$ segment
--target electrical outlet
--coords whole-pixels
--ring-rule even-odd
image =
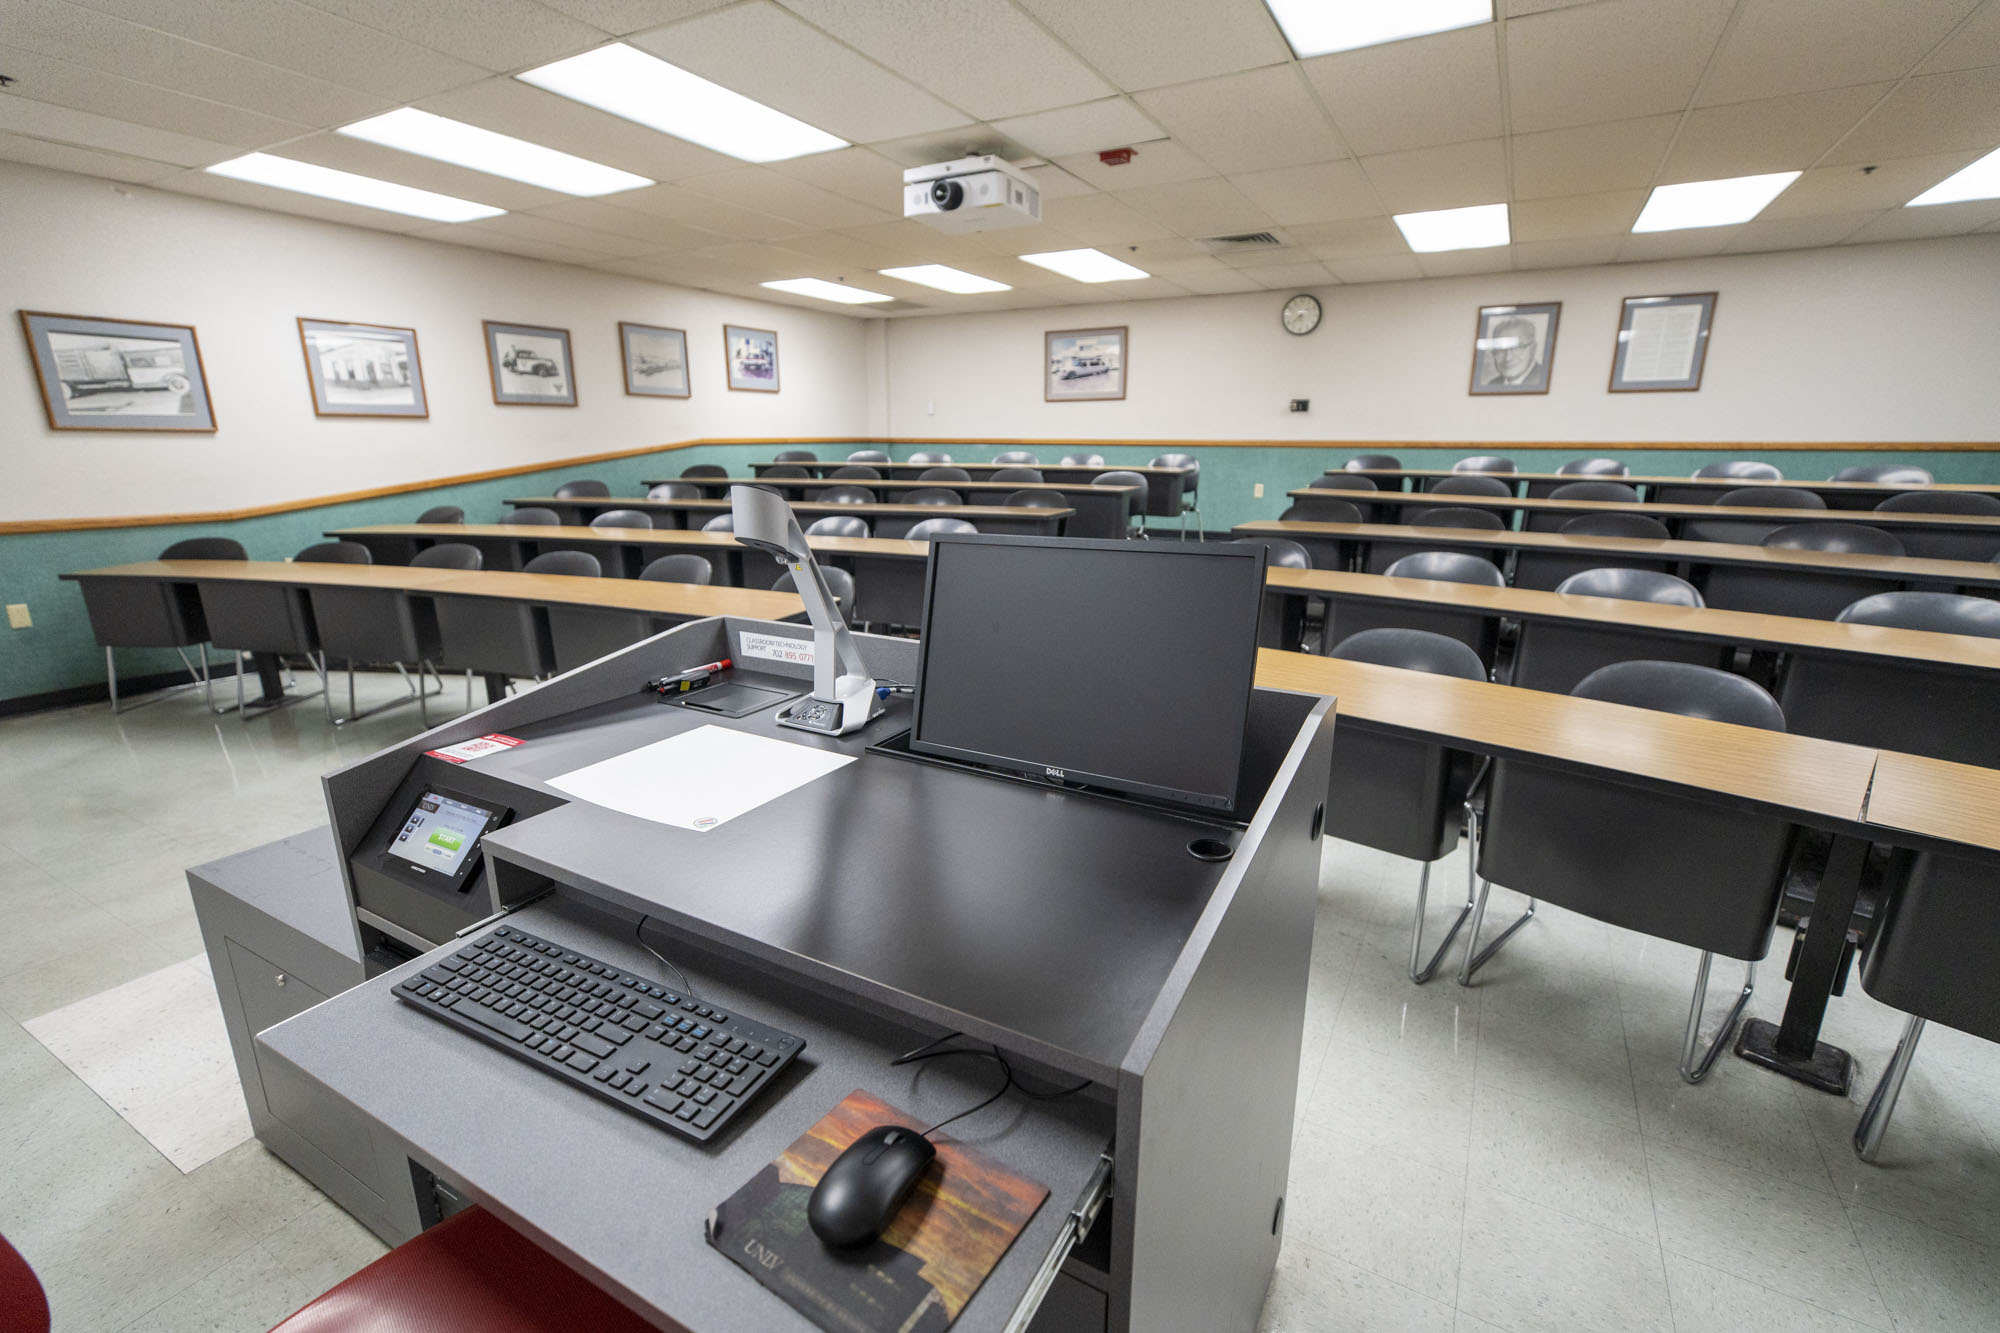
[[[1265,487],[1264,483],[1259,482],[1254,484],[1253,491],[1253,499],[1259,499],[1264,498]]]
[[[7,604],[6,609],[8,620],[10,627],[17,630],[31,628],[32,622],[29,608],[24,602],[15,604]]]

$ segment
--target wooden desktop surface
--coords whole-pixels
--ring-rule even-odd
[[[1337,697],[1339,716],[1477,750],[1604,769],[1643,779],[1694,788],[1771,807],[1852,823],[1861,819],[1877,752],[1841,743],[1532,690],[1271,649],[1258,650],[1257,685]]]
[[[2000,852],[2000,771],[1896,752],[1881,752],[1878,759],[1866,814],[1870,823]]]
[[[341,540],[372,536],[433,539],[444,542],[471,537],[489,540],[510,539],[532,541],[539,539],[586,544],[657,546],[699,550],[748,550],[729,533],[684,529],[636,529],[557,525],[508,524],[375,524],[329,530],[323,535]],[[835,555],[897,557],[921,560],[927,558],[929,542],[900,539],[814,536],[806,538],[816,552]]]
[[[1804,489],[1812,492],[1897,494],[1910,491],[2000,494],[2000,483],[1931,483],[1911,485],[1898,483],[1789,479],[1776,480],[1714,477],[1694,477],[1645,474],[1617,475],[1582,475],[1540,472],[1457,472],[1450,469],[1395,468],[1381,469],[1328,470],[1333,474],[1357,475],[1374,479],[1408,479],[1426,480],[1471,475],[1490,477],[1505,482],[1552,482],[1560,484],[1594,481],[1610,481],[1649,486],[1687,486],[1722,490],[1765,487]]]
[[[868,478],[784,477],[734,477],[669,478],[639,483],[650,487],[667,483],[704,487],[739,485],[796,488],[825,488],[831,485],[851,485],[888,490],[951,489],[971,488],[984,491],[1009,492],[1020,490],[1074,494],[1100,493],[1111,496],[1136,493],[1141,489],[1135,485],[1098,485],[1094,483],[1019,482],[982,480],[976,477],[969,481],[892,478],[872,479]],[[593,497],[600,503],[606,502],[604,497]]]
[[[1656,517],[1689,520],[1776,522],[1786,524],[1821,521],[1862,522],[1885,527],[1929,527],[1988,530],[2000,537],[2000,515],[1975,515],[1898,511],[1748,507],[1619,500],[1595,501],[1391,491],[1354,491],[1306,487],[1286,492],[1293,499],[1340,499],[1359,505],[1384,504],[1399,506],[1456,507],[1578,515],[1598,513],[1639,513]]]
[[[1738,611],[1340,571],[1273,568],[1267,571],[1267,587],[1274,591],[1467,610],[1531,620],[1555,620],[1713,640],[1741,645],[1826,654],[1855,654],[2000,672],[2000,639]]]
[[[1077,512],[1072,508],[1039,508],[1023,506],[982,506],[972,505],[938,506],[879,503],[844,504],[803,501],[792,503],[793,510],[818,514],[841,514],[920,517],[1001,518],[1028,521],[1069,519]],[[591,507],[595,508],[732,513],[732,501],[725,499],[646,500],[615,497],[527,497],[509,499],[503,502],[518,507]]]
[[[433,590],[461,571],[401,566],[279,561],[221,560],[155,560],[67,573],[62,578],[132,578],[158,581],[270,583],[297,586],[368,588],[423,592]]]
[[[1029,463],[962,462],[936,463],[913,463],[906,460],[891,460],[887,463],[865,460],[771,460],[752,462],[751,467],[796,466],[811,468],[834,468],[848,466],[859,466],[903,468],[944,466],[959,467],[973,473],[1011,467],[1033,467],[1041,471],[1058,470],[1129,471],[1145,476],[1172,476],[1195,473],[1199,469],[1194,466],[1171,467],[1130,465],[1113,463],[1095,464],[1064,463],[1056,461]],[[720,484],[721,478],[677,477],[670,480],[702,484]]]

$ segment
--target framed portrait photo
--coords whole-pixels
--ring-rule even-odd
[[[1045,333],[1045,402],[1122,400],[1126,395],[1128,326],[1103,328],[1053,331]]]
[[[773,331],[726,324],[724,330],[728,388],[733,391],[779,392],[779,379],[777,334]]]
[[[1693,392],[1700,388],[1718,292],[1624,298],[1608,390],[1612,392]]]
[[[1561,302],[1481,307],[1477,317],[1469,392],[1474,395],[1547,394],[1556,346]]]
[[[413,329],[301,318],[297,320],[315,412],[320,417],[429,417],[417,347],[417,335]]]
[[[572,368],[570,334],[566,329],[483,321],[494,400],[499,405],[576,406],[577,398]]]
[[[194,327],[140,322],[22,310],[20,314],[51,429],[210,432],[217,430]]]
[[[685,331],[621,321],[619,325],[624,368],[625,391],[630,395],[687,399],[691,392]]]

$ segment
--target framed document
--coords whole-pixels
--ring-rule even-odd
[[[577,398],[571,365],[570,336],[566,329],[488,321],[483,321],[494,403],[501,405],[524,405],[577,406]]]
[[[426,418],[428,414],[415,333],[412,329],[301,318],[297,320],[316,415]]]
[[[213,432],[217,429],[194,328],[189,326],[24,311],[20,313],[50,427],[57,430],[103,430]]]
[[[1107,328],[1050,331],[1045,334],[1045,401],[1123,400],[1126,390],[1127,325]]]
[[[725,324],[725,356],[728,388],[733,391],[779,392],[778,346],[776,331]]]
[[[686,336],[683,330],[621,321],[619,325],[625,372],[625,389],[628,395],[674,398],[688,398],[691,392],[686,349]]]
[[[1703,293],[1625,298],[1608,389],[1612,392],[1652,392],[1695,391],[1700,388],[1717,293]]]
[[[1546,394],[1549,390],[1561,305],[1560,302],[1482,307],[1478,312],[1469,392],[1474,395]]]

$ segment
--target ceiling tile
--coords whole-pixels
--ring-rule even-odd
[[[1530,15],[1507,23],[1511,126],[1516,134],[1681,110],[1694,92],[1735,0],[1616,0]]]
[[[0,131],[82,148],[150,159],[180,167],[204,166],[237,155],[239,149],[89,112],[37,101],[22,95],[0,96]]]
[[[1170,138],[1138,146],[1134,158],[1123,166],[1107,166],[1094,154],[1069,155],[1057,159],[1055,164],[1090,185],[1102,190],[1120,189],[1190,180],[1215,175],[1214,169]]]
[[[1045,224],[1026,228],[1006,228],[976,233],[969,233],[953,238],[961,252],[977,260],[983,260],[990,256],[1010,257],[1025,253],[1077,248],[1089,244],[1084,239]],[[1140,221],[1140,225],[1150,228],[1151,224]]]
[[[1044,202],[1054,199],[1072,197],[1095,192],[1095,187],[1052,163],[1048,163],[1028,169],[1028,174],[1036,182]]]
[[[197,171],[188,171],[156,182],[154,187],[255,208],[387,232],[411,233],[439,226],[430,220],[337,202],[291,191],[272,188]]]
[[[1410,252],[1400,231],[1386,214],[1369,217],[1288,227],[1288,233],[1296,243],[1307,246],[1323,262],[1385,255],[1402,255]]]
[[[1177,141],[1219,171],[1250,171],[1347,157],[1349,153],[1292,63],[1137,94],[1137,100]]]
[[[1515,198],[1519,199],[1592,193],[1620,189],[1649,187],[1654,182],[1657,166],[1672,139],[1680,117],[1661,115],[1515,136],[1512,141]]]
[[[1517,242],[1512,246],[1514,268],[1519,271],[1608,265],[1613,262],[1619,243],[1619,237],[1594,237],[1547,241]]]
[[[1700,101],[1705,106],[1900,78],[1977,6],[1976,0],[1768,0],[1744,0],[1703,84]]]
[[[1323,264],[1316,262],[1293,262],[1287,264],[1256,267],[1246,271],[1246,275],[1266,290],[1291,290],[1325,285],[1333,278],[1330,270]]]
[[[897,249],[837,231],[822,231],[782,237],[781,242],[785,247],[850,270],[872,271],[885,267],[900,266],[903,256]]]
[[[629,238],[586,228],[544,217],[510,213],[504,216],[455,225],[440,239],[451,239],[461,233],[502,237],[525,244],[543,244],[572,253],[588,254],[595,259],[635,257],[653,252],[655,248]]]
[[[532,0],[352,0],[302,0],[311,7],[498,72],[509,72],[557,60],[596,47],[609,35],[607,31],[552,11]]]
[[[1035,154],[988,125],[976,124],[897,139],[872,142],[869,146],[879,154],[903,167],[927,166],[968,156],[991,155],[1015,162],[1034,158]]]
[[[1888,210],[1847,237],[1848,242],[1864,242],[1925,239],[1971,233],[2000,219],[2000,200],[1982,200],[1962,203]]]
[[[643,242],[646,248],[635,253],[653,253],[696,248],[720,242],[723,238],[713,233],[682,225],[662,217],[624,208],[600,199],[571,199],[534,209],[534,215]]]
[[[306,133],[309,127],[216,102],[156,88],[70,62],[0,45],[0,67],[17,81],[0,99],[28,98],[211,143],[234,146],[235,150],[206,160],[212,161]]]
[[[1196,241],[1185,237],[1166,237],[1138,243],[1129,247],[1129,261],[1150,272],[1168,276],[1180,269],[1210,269],[1221,264],[1208,248]]]
[[[768,164],[768,169],[869,207],[899,212],[902,193],[902,167],[870,149],[855,147]]]
[[[1473,250],[1420,254],[1414,257],[1423,276],[1435,278],[1506,272],[1512,268],[1512,259],[1509,246],[1498,246]]]
[[[1881,83],[1702,108],[1688,114],[1659,175],[1662,184],[1804,169],[1852,129],[1893,85]]]
[[[926,0],[785,0],[786,7],[821,29],[864,52],[984,122],[1102,98],[1117,91],[1032,19],[1005,0],[956,0],[948,5]]]
[[[462,231],[434,228],[412,234],[420,239],[472,247],[545,263],[567,264],[582,267],[593,266],[609,261],[609,256],[492,231]],[[525,312],[515,309],[511,313],[518,318]]]
[[[1262,0],[1094,0],[1080,4],[1073,0],[1019,0],[1085,60],[1122,89],[1140,89],[1187,81],[1290,60],[1291,52]]]
[[[1044,202],[1044,223],[1088,246],[1115,245],[1162,238],[1173,234],[1172,230],[1136,211],[1120,198],[1103,193]]]
[[[1510,208],[1511,233],[1515,241],[1535,242],[1627,234],[1647,198],[1647,190],[1628,190],[1517,201]]]
[[[619,194],[619,206],[665,217],[684,225],[734,239],[764,240],[798,231],[798,223],[670,185],[663,184]]]
[[[1361,165],[1390,213],[1452,208],[1501,202],[1507,199],[1506,163],[1501,140],[1494,139],[1360,158]]]
[[[1357,154],[1373,154],[1499,136],[1502,126],[1496,25],[1482,24],[1460,30],[1321,57],[1303,62],[1302,69],[1331,112],[1350,149]]]
[[[1359,218],[1382,214],[1382,206],[1361,167],[1353,161],[1339,161],[1230,176],[1229,181],[1279,223],[1290,224]]]
[[[1221,177],[1154,186],[1116,192],[1118,199],[1140,213],[1184,236],[1198,236],[1252,232],[1270,228],[1274,220]]]
[[[1881,159],[1969,149],[1986,151],[2000,145],[2000,66],[1913,78],[1892,92],[1863,124],[1827,156],[1828,164],[1868,163]]]
[[[767,0],[717,11],[631,38],[632,45],[837,136],[860,144],[927,133],[969,123],[966,115]]]
[[[1264,290],[1261,286],[1243,272],[1218,265],[1217,270],[1195,270],[1175,274],[1173,280],[1179,285],[1196,294],[1230,294]]]
[[[1871,212],[1901,206],[1980,157],[1977,151],[1963,150],[1959,152],[1889,160],[1860,166],[1851,164],[1816,168],[1807,172],[1783,192],[1759,215],[1759,222],[1831,214]]]
[[[333,133],[326,132],[290,141],[277,149],[280,156],[468,200],[511,211],[555,203],[572,196]]]
[[[739,160],[527,85],[510,77],[496,77],[421,100],[419,108],[662,181],[716,172],[742,165]]]
[[[1921,63],[1916,71],[1922,75],[2000,64],[2000,5],[1988,0],[1985,4]]]
[[[735,0],[539,0],[543,5],[610,33],[624,35],[656,27],[730,4]]]
[[[1617,262],[1642,262],[1717,255],[1737,238],[1742,226],[1722,226],[1625,236],[1620,242],[1617,254]]]
[[[0,131],[0,160],[26,163],[78,174],[137,183],[151,182],[176,173],[179,168],[162,162],[117,153],[56,143]]]
[[[1772,220],[1762,217],[1743,225],[1738,235],[1725,249],[1724,253],[1739,253],[1816,248],[1839,244],[1877,216],[1879,212],[1856,212]]]
[[[1320,263],[1322,258],[1308,248],[1286,243],[1270,247],[1258,246],[1228,249],[1217,253],[1216,258],[1228,267],[1246,270],[1278,266]]]
[[[1114,98],[997,121],[991,127],[1043,157],[1052,158],[1095,152],[1166,138],[1166,132],[1124,97]]]
[[[763,167],[752,166],[716,174],[688,178],[678,183],[680,188],[795,223],[800,228],[844,228],[891,220],[900,215],[900,194],[888,202],[897,206],[894,213],[883,207],[871,207]]]

